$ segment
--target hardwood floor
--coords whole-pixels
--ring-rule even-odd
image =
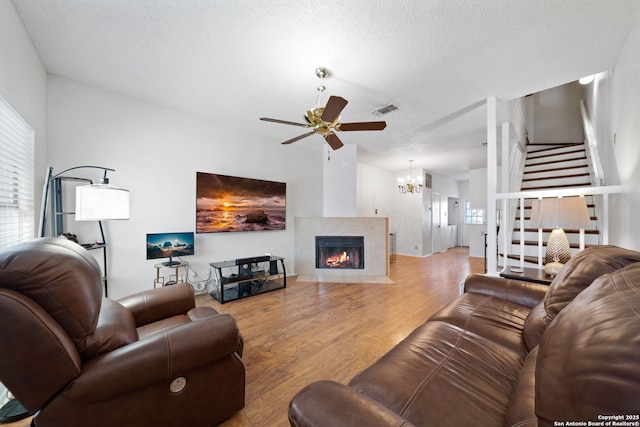
[[[221,425],[225,427],[288,426],[287,405],[297,391],[315,380],[328,379],[346,383],[357,373],[378,359],[436,311],[458,294],[460,282],[470,273],[483,273],[483,259],[469,257],[467,248],[457,248],[449,251],[424,258],[397,256],[397,261],[391,265],[390,276],[395,284],[321,283],[299,282],[289,277],[287,288],[221,305],[208,295],[198,296],[197,305],[210,305],[222,313],[228,313],[234,316],[245,339],[244,360],[246,368],[246,407]],[[6,425],[17,427],[29,426],[26,421]]]
[[[223,424],[224,427],[254,426],[288,426],[287,409],[289,401],[305,385],[320,379],[330,379],[345,383],[360,371],[378,359],[446,303],[458,295],[460,282],[471,272],[483,273],[483,259],[468,257],[468,250],[456,249],[424,258],[397,256],[397,262],[391,265],[390,276],[396,284],[346,284],[289,282],[287,289],[221,305],[208,296],[200,297],[199,303],[211,305],[219,311],[233,314],[245,339],[244,361],[246,368],[246,408]]]

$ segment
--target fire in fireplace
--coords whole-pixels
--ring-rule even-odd
[[[364,236],[316,236],[316,268],[345,269],[364,269]]]

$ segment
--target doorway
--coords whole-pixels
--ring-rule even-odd
[[[461,217],[460,198],[450,197],[448,199],[448,216],[447,214],[448,222],[448,246],[449,248],[458,246],[458,236],[460,228]]]
[[[437,253],[443,251],[442,242],[442,235],[441,212],[441,200],[439,192],[432,192],[432,198],[431,202],[432,210],[432,237],[433,253]]]

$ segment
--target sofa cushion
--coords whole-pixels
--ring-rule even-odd
[[[504,424],[505,427],[537,427],[537,418],[535,414],[535,373],[538,350],[536,346],[529,354],[519,374],[517,382],[511,397]]]
[[[523,336],[528,349],[533,351],[533,348],[537,347],[547,327],[551,320],[547,313],[544,304],[544,300],[531,310],[524,323]]]
[[[289,407],[289,418],[291,426],[346,426],[387,427],[412,427],[413,425],[394,412],[348,387],[342,384],[332,381],[323,380],[312,383],[296,394]]]
[[[533,309],[526,320],[524,328],[524,338],[529,349],[536,347],[549,324],[557,314],[579,294],[601,275],[613,272],[633,263],[640,262],[640,253],[630,250],[608,245],[601,245],[588,248],[570,259],[565,266],[552,282],[542,304],[540,304]]]
[[[416,425],[502,425],[513,388],[525,358],[521,351],[514,351],[503,345],[455,325],[440,321],[429,321],[419,327],[378,361],[353,378],[349,385]]]
[[[443,321],[460,327],[467,331],[477,334],[524,356],[529,352],[522,339],[524,323],[530,312],[529,308],[498,297],[475,293],[464,293],[453,304],[449,304],[430,317],[429,321]]]
[[[548,316],[551,320],[582,291],[586,288],[596,279],[604,274],[610,273],[633,263],[640,262],[640,253],[635,251],[614,246],[604,245],[588,248],[571,258],[558,275],[553,280],[545,297],[545,308]]]
[[[636,263],[610,274],[601,277],[573,300],[554,320],[548,327],[540,343],[536,374],[536,411],[540,425],[553,425],[554,421],[601,421],[597,416],[606,415],[637,415],[640,392],[640,327],[640,264]]]

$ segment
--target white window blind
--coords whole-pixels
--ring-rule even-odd
[[[16,244],[34,238],[34,131],[6,101],[0,95],[0,248]]]

